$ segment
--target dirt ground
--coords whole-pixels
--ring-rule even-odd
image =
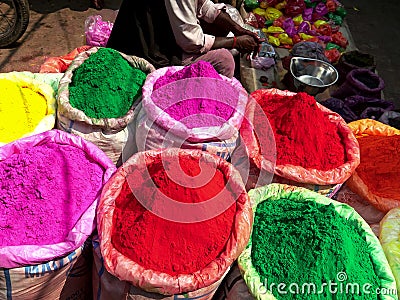
[[[52,57],[65,55],[74,49],[85,44],[84,24],[88,16],[95,15],[101,15],[104,20],[113,22],[122,0],[105,0],[105,8],[99,11],[90,7],[90,0],[29,0],[31,16],[29,25],[27,31],[19,41],[14,46],[7,49],[0,49],[0,72],[22,71],[39,72],[40,67],[48,57]]]

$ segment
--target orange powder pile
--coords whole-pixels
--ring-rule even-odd
[[[394,136],[372,136],[362,137],[358,139],[360,147],[361,161],[356,171],[358,175],[368,187],[370,192],[380,197],[400,200],[400,182],[399,178],[400,172],[400,138],[399,134]]]

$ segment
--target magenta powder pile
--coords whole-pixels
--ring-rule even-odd
[[[101,190],[104,171],[100,165],[88,158],[84,151],[73,146],[48,142],[26,149],[19,153],[14,154],[0,162],[0,246],[35,245],[48,245],[63,242],[81,216],[98,196]]]
[[[235,96],[235,89],[230,85],[225,83],[217,72],[210,63],[203,61],[199,61],[175,72],[170,69],[162,76],[158,78],[153,87],[152,99],[154,103],[174,119],[181,122],[187,127],[191,129],[201,127],[220,126],[228,120],[234,112],[237,103],[224,103],[221,98],[238,100]],[[212,95],[214,99],[198,98],[190,98],[190,94],[199,93],[192,90],[199,85],[191,86],[190,81],[181,81],[189,78],[209,78],[220,79],[215,81],[205,80],[203,86],[207,95]],[[176,101],[171,105],[164,95],[171,95]],[[187,99],[182,99],[182,91],[189,96]],[[153,93],[158,89],[162,87],[162,93]]]

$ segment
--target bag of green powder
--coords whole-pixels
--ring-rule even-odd
[[[57,128],[82,137],[96,145],[107,154],[115,164],[121,164],[122,156],[129,157],[137,150],[134,148],[135,132],[134,126],[129,126],[135,118],[135,109],[140,100],[142,82],[131,82],[129,78],[136,69],[148,74],[155,70],[153,66],[144,59],[134,56],[129,56],[108,48],[94,47],[81,53],[76,56],[60,81],[57,99],[58,105],[57,118]],[[73,79],[81,66],[87,66],[87,78]],[[115,113],[116,117],[90,117],[89,112],[100,115]],[[131,94],[130,87],[138,89],[135,100]],[[90,57],[99,51],[104,52],[103,58],[99,53],[89,61]],[[84,107],[87,112],[75,107],[77,103]],[[124,105],[120,105],[116,102],[124,97]],[[76,88],[74,92],[74,98],[71,100],[72,87]],[[110,111],[112,108],[118,111]],[[96,103],[101,103],[101,107]]]
[[[396,285],[394,277],[379,241],[365,221],[347,204],[339,203],[307,189],[280,184],[271,184],[249,191],[255,216],[252,235],[248,245],[238,259],[239,268],[252,295],[257,299],[281,299],[285,296],[291,299],[311,299],[313,294],[315,299],[347,299],[350,292],[353,299],[396,299]],[[332,285],[337,288],[331,291]],[[379,297],[374,293],[381,293]]]
[[[380,223],[380,227],[379,238],[381,242],[382,246],[387,258],[397,283],[397,289],[400,293],[400,208],[394,208],[387,213]]]

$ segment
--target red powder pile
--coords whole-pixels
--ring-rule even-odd
[[[203,61],[199,61],[175,72],[168,70],[162,77],[158,78],[153,87],[153,92],[162,87],[162,93],[153,93],[152,98],[153,102],[177,121],[180,121],[190,129],[199,127],[220,126],[230,118],[237,103],[223,103],[221,100],[223,96],[226,99],[234,99],[237,101],[237,97],[233,96],[237,93],[233,87],[223,82],[220,76],[210,63]],[[199,92],[194,90],[199,87],[190,84],[190,81],[183,81],[190,78],[212,78],[219,79],[219,81],[205,81],[203,87],[208,91],[203,94],[214,95],[214,99],[198,98],[190,98],[190,96]],[[176,102],[171,105],[164,94],[171,95],[175,95]],[[188,98],[186,99],[181,99],[182,89]],[[176,82],[177,84],[168,85]]]
[[[263,98],[257,96],[257,94],[253,94],[259,104],[270,122],[275,137],[277,152],[277,165],[284,165],[289,164],[306,168],[322,170],[324,171],[336,168],[345,162],[345,150],[343,145],[337,128],[320,109],[317,105],[315,98],[305,93],[300,92],[293,96],[275,95]],[[264,124],[259,124],[256,117],[255,122],[256,128],[263,128]]]
[[[211,219],[195,223],[181,223],[167,220],[157,216],[142,206],[132,193],[129,185],[126,181],[115,203],[115,209],[113,217],[112,244],[120,252],[145,268],[173,275],[191,273],[202,269],[217,257],[224,249],[231,232],[236,211],[236,205],[233,198],[228,203],[233,203],[228,209]],[[213,174],[205,185],[191,189],[188,183],[186,187],[173,182],[167,175],[168,163],[164,157],[162,162],[160,158],[148,167],[151,179],[157,188],[151,190],[149,182],[145,182],[139,186],[144,190],[142,194],[147,195],[157,203],[157,196],[155,192],[162,193],[174,200],[185,203],[196,203],[206,201],[216,195],[224,189],[226,180],[222,172],[208,165],[202,165],[201,172]],[[179,161],[183,172],[192,178],[200,173],[199,159],[194,157],[180,156]],[[136,176],[140,180],[140,175]]]
[[[63,242],[81,216],[99,195],[102,187],[104,171],[100,165],[88,158],[84,151],[73,146],[48,143],[26,149],[20,153],[15,154],[0,162],[0,246],[39,245],[50,245]]]

